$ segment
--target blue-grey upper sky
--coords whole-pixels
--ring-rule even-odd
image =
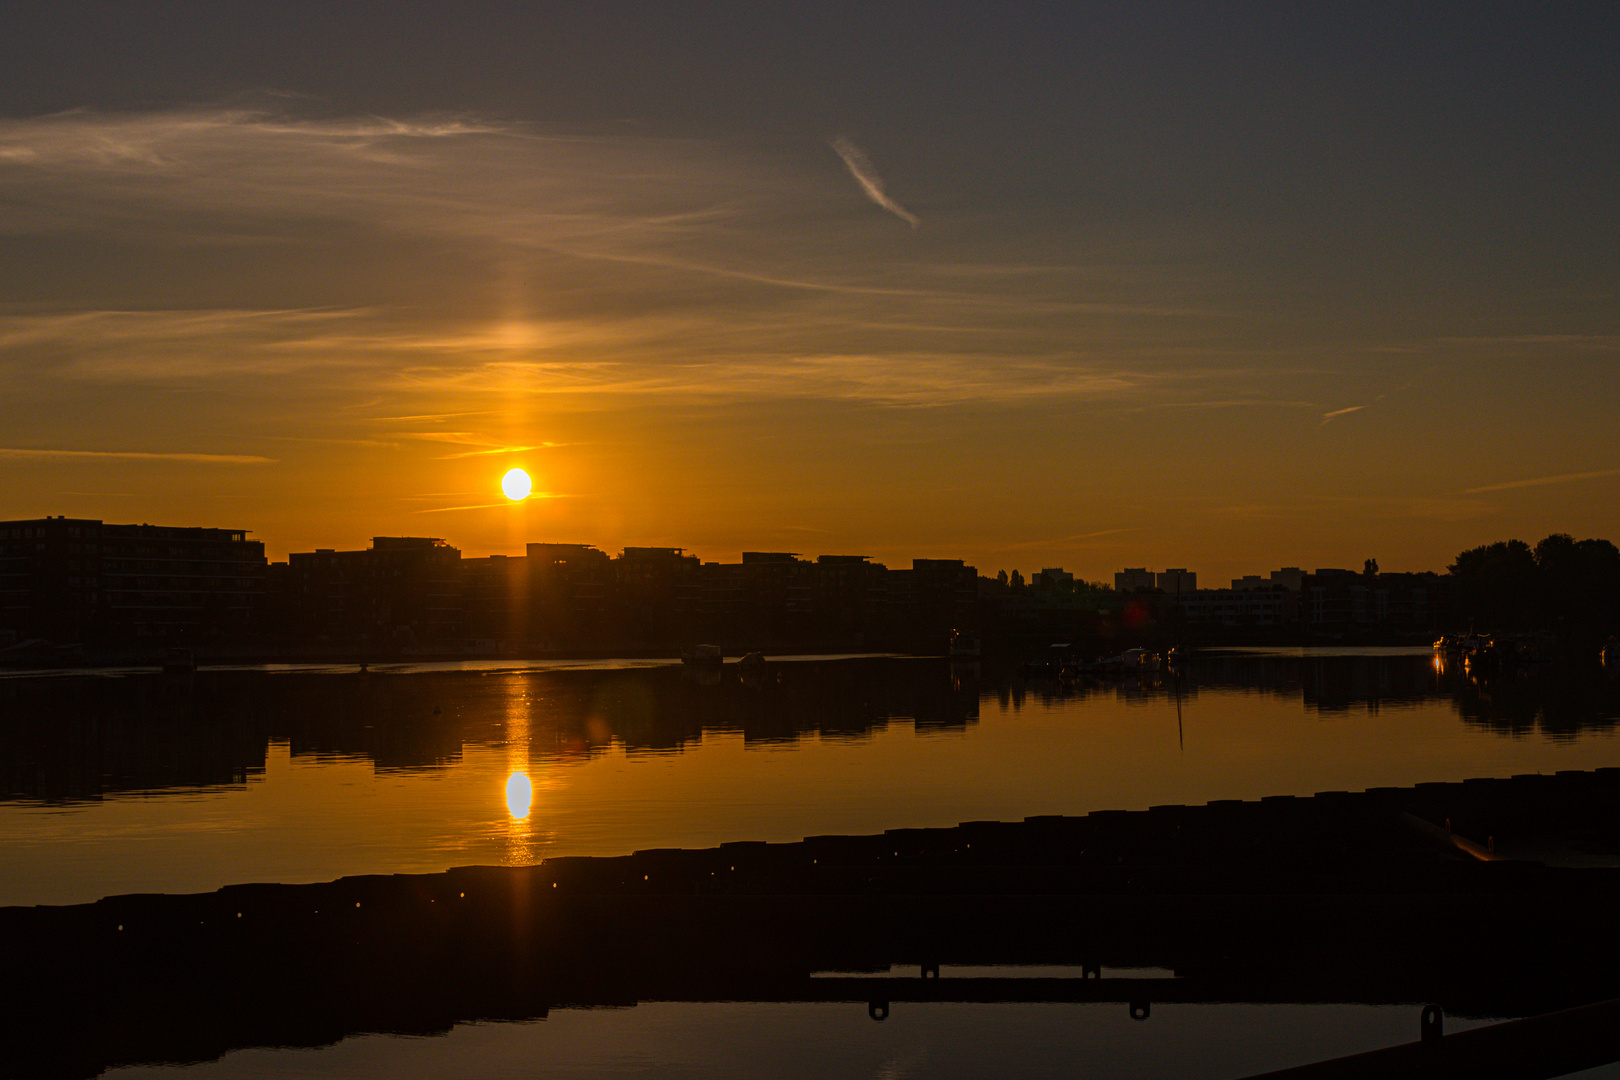
[[[9,16],[0,62],[0,517],[52,513],[251,528],[277,553],[400,533],[445,535],[471,553],[518,550],[525,539],[685,545],[710,558],[750,549],[967,557],[984,569],[1062,565],[1094,578],[1128,565],[1190,565],[1211,580],[1286,564],[1440,568],[1461,546],[1557,531],[1620,537],[1616,442],[1620,16],[1612,5],[1042,5],[1006,12],[981,5],[391,4],[37,4]],[[527,466],[548,498],[501,507],[495,481],[511,465]]]

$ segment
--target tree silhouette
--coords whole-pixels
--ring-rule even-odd
[[[1462,621],[1471,621],[1480,631],[1493,632],[1538,628],[1555,631],[1569,646],[1584,647],[1615,631],[1620,622],[1620,549],[1605,539],[1576,540],[1567,534],[1552,534],[1533,547],[1520,540],[1501,541],[1461,552],[1450,567],[1455,607]]]
[[[1613,630],[1620,601],[1620,549],[1607,540],[1593,539],[1575,541],[1569,534],[1552,534],[1536,545],[1534,556],[1539,573],[1544,622],[1572,642],[1591,643]]]
[[[1532,549],[1524,541],[1513,539],[1463,551],[1448,569],[1453,578],[1458,610],[1479,629],[1499,630],[1522,629],[1535,620],[1539,589],[1538,570]]]

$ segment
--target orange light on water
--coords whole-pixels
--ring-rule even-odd
[[[532,801],[532,786],[529,777],[523,773],[514,773],[508,779],[506,786],[506,799],[509,812],[513,820],[524,820],[529,815]]]

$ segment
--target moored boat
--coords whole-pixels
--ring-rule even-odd
[[[722,664],[724,659],[721,647],[717,645],[707,644],[697,644],[682,648],[681,656],[682,662],[689,665],[704,666],[716,666]]]
[[[1160,658],[1158,654],[1148,649],[1139,647],[1126,650],[1122,655],[1128,668],[1135,670],[1157,670],[1160,665]]]
[[[960,631],[952,631],[948,652],[949,659],[953,661],[968,662],[978,661],[981,657],[981,646],[980,639],[966,634]]]

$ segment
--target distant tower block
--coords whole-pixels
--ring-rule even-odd
[[[1136,591],[1138,589],[1153,589],[1156,585],[1156,576],[1152,571],[1145,568],[1127,568],[1114,575],[1115,590],[1123,593]]]
[[[1270,579],[1272,583],[1281,585],[1290,591],[1297,592],[1302,589],[1305,575],[1305,571],[1297,567],[1286,567],[1270,572]]]
[[[1157,575],[1157,587],[1162,591],[1171,595],[1178,595],[1195,591],[1197,587],[1196,580],[1196,573],[1182,568],[1170,568]]]

